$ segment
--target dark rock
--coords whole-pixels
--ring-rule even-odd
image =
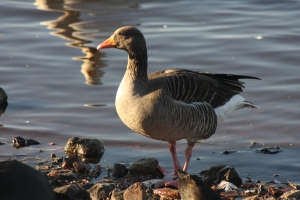
[[[19,148],[28,146],[32,145],[36,145],[41,144],[37,141],[32,139],[25,139],[19,136],[15,137],[13,139],[13,145],[15,148]]]
[[[126,190],[132,183],[130,185],[130,183],[126,181],[128,180],[126,177],[125,181],[126,180],[125,182],[121,182],[123,181],[117,183],[117,188],[121,190]]]
[[[73,164],[74,170],[75,168],[76,173],[83,174],[88,174],[89,172],[89,170],[86,164],[82,162],[74,162]]]
[[[157,169],[158,164],[158,160],[155,158],[146,158],[144,159],[140,159],[136,161],[129,166],[128,171],[133,175],[149,175],[149,174],[156,178],[156,177],[160,177],[162,176],[160,172]]]
[[[0,162],[0,199],[18,200],[22,199],[41,200],[39,199],[48,200],[54,200],[55,198],[52,188],[48,181],[41,173],[30,167],[22,163],[15,160]]]
[[[63,157],[59,157],[58,159],[58,157],[54,157],[53,159],[52,157],[53,161],[52,164],[55,165],[62,164],[63,162]]]
[[[136,182],[136,183],[132,185],[128,188],[125,191],[123,197],[124,195],[124,200],[145,200],[147,199],[145,190],[145,186],[140,182]]]
[[[73,163],[76,162],[81,162],[81,158],[77,155],[73,155],[69,157],[64,159],[64,161],[62,165],[62,168],[69,169],[73,168]]]
[[[83,184],[81,187],[85,190],[88,190],[95,185],[92,183],[85,183],[87,184]]]
[[[125,176],[128,172],[127,168],[125,168],[127,167],[119,163],[115,163],[112,171],[112,176],[116,177],[117,178],[121,178]]]
[[[95,165],[91,171],[90,170],[89,177],[94,178],[98,178],[96,177],[100,176],[102,170],[100,165]]]
[[[75,155],[79,154],[81,156],[85,158],[96,158],[100,160],[105,150],[103,144],[101,140],[93,139],[80,138],[76,137],[73,137],[69,139],[65,147],[65,151],[67,155]]]
[[[14,137],[13,140],[13,146],[16,147],[25,147],[26,142],[24,138],[17,136],[18,137]]]
[[[242,180],[239,175],[234,168],[231,167],[224,175],[226,181],[230,182],[237,186],[240,186],[242,184]]]
[[[0,87],[0,103],[7,101],[8,99],[7,93],[5,92],[3,88]]]
[[[225,180],[232,183],[237,186],[239,186],[242,184],[242,180],[239,176],[235,169],[231,167],[223,165],[218,165],[210,168],[205,175],[203,179],[204,182],[209,185],[217,183],[219,183],[223,180]]]
[[[62,194],[70,198],[70,199],[74,199],[79,197],[77,196],[81,196],[85,194],[86,192],[86,191],[82,189],[78,183],[74,183],[74,184],[67,185],[60,187],[54,189],[54,192],[60,194]]]
[[[178,169],[177,171],[178,175],[178,178],[179,182],[178,187],[180,195],[183,200],[187,199],[200,200],[221,200],[221,197],[213,190],[206,184],[202,181],[200,177],[198,177],[195,175],[190,175],[187,173],[183,171]]]
[[[76,180],[76,177],[72,174],[60,174],[60,176],[59,174],[57,178],[60,180],[65,180],[70,182],[71,181]]]
[[[0,104],[0,117],[4,112],[5,114],[6,109],[8,105],[8,102],[6,101],[1,103]]]
[[[97,183],[88,190],[88,191],[92,200],[96,200],[109,198],[109,194],[116,188],[116,186],[115,184],[105,183]]]
[[[231,150],[226,150],[222,152],[221,153],[226,155],[234,153],[238,152],[237,151]]]
[[[67,185],[69,185],[69,182],[66,180],[59,180],[53,179],[55,180],[49,180],[49,183],[54,187],[59,187]]]
[[[74,199],[70,199],[67,195],[58,193],[55,193],[56,200],[72,200]]]
[[[260,153],[269,154],[276,154],[282,151],[282,148],[278,147],[280,146],[277,146],[273,147],[266,147],[261,149],[257,149],[256,152]]]
[[[8,105],[8,101],[7,103],[8,97],[5,91],[0,87],[0,117],[1,115],[1,114],[5,113],[6,109]]]
[[[28,139],[27,141],[26,139],[26,146],[35,145],[37,145],[41,143],[37,141],[32,139]]]

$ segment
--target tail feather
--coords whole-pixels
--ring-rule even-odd
[[[248,101],[244,101],[244,104],[246,108],[259,108],[259,107],[252,103]]]

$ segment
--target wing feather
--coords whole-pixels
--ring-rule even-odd
[[[163,70],[147,75],[150,82],[157,84],[164,90],[168,92],[173,99],[187,103],[200,102],[206,102],[212,105],[213,108],[215,108],[223,105],[231,99],[231,97],[242,92],[244,87],[244,83],[238,79],[260,79],[255,77],[249,76],[238,75],[228,74],[215,74],[203,72],[196,72],[188,70],[180,69],[169,69],[167,70]]]

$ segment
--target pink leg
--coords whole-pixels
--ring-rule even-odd
[[[193,147],[192,146],[188,146],[186,150],[185,151],[185,163],[183,168],[183,172],[184,170],[186,172],[188,168],[189,162],[192,155],[192,149]]]
[[[176,151],[176,142],[169,142],[169,149],[171,153],[173,159],[175,174],[177,174],[176,170],[179,169],[181,169],[177,156]]]
[[[177,171],[175,170],[179,169],[183,169],[180,166],[177,156],[176,151],[176,142],[169,142],[169,148],[173,159],[174,165],[174,173],[177,177]],[[172,186],[178,188],[178,179],[175,180],[170,182],[165,183],[165,186]]]
[[[193,148],[192,146],[188,146],[186,150],[185,151],[185,162],[184,166],[183,171],[187,171],[190,159],[192,155],[192,148]],[[173,186],[177,188],[178,188],[178,179],[175,180],[164,184],[166,185],[164,186]],[[177,174],[176,169],[178,169],[178,168],[176,168],[175,163],[174,157],[172,152],[170,147],[170,150],[171,151],[174,162],[175,172],[177,176]],[[176,151],[175,154],[177,161],[179,167],[180,167],[179,165],[178,158],[177,160]],[[170,144],[169,142],[169,148],[170,146]],[[179,170],[180,169],[182,168],[179,168]]]
[[[172,186],[176,188],[178,188],[178,179],[175,180],[170,182],[165,183],[165,186]]]

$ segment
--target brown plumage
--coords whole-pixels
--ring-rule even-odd
[[[178,174],[178,179],[179,179],[178,183],[178,187],[181,199],[184,200],[222,200],[220,196],[205,183],[203,182],[201,178],[196,176],[197,175],[191,175],[179,169],[177,170]]]
[[[198,140],[209,138],[215,131],[218,123],[222,122],[227,116],[235,110],[246,107],[255,108],[255,105],[247,101],[238,94],[242,92],[243,84],[239,79],[259,79],[255,77],[226,74],[213,74],[202,72],[198,72],[182,69],[170,69],[158,71],[151,74],[147,75],[147,52],[146,43],[142,33],[136,28],[127,26],[120,28],[109,38],[97,47],[97,49],[112,48],[116,48],[124,50],[128,53],[128,62],[126,71],[118,90],[116,97],[116,106],[117,112],[122,121],[131,129],[145,136],[150,138],[169,142],[169,147],[173,158],[175,170],[181,168],[176,155],[176,141],[182,139],[187,139],[187,148],[185,152],[186,159],[183,171],[187,170],[193,147]]]

